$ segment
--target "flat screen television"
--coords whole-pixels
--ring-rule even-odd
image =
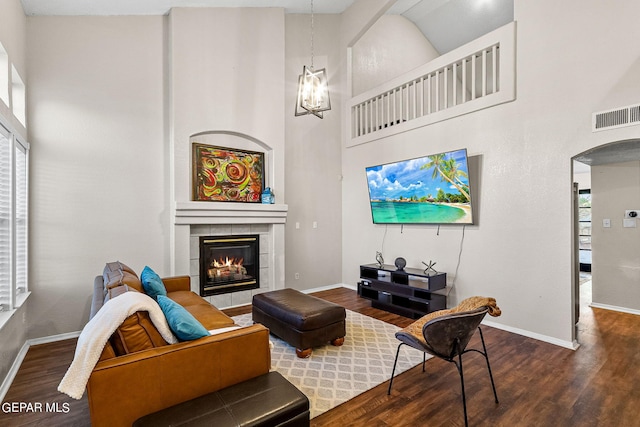
[[[473,224],[473,213],[469,180],[468,160],[466,148],[397,162],[365,168],[366,172],[372,217],[375,224]]]

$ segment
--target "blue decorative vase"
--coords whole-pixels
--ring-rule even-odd
[[[269,204],[273,203],[273,198],[270,187],[266,187],[261,196],[261,200],[263,204]]]

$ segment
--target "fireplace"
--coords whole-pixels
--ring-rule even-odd
[[[200,296],[207,296],[259,288],[259,235],[232,235],[228,236],[200,236]]]

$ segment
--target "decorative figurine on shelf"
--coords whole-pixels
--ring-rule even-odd
[[[376,260],[377,262],[379,267],[382,268],[384,264],[384,259],[382,253],[378,251],[376,251]]]
[[[421,262],[428,267],[424,270],[424,274],[429,275],[431,271],[436,274],[439,273],[432,267],[437,263],[430,260],[428,264],[424,262]]]
[[[403,271],[403,270],[406,265],[406,261],[404,258],[400,257],[397,257],[395,261],[395,266],[397,267],[398,271]]]

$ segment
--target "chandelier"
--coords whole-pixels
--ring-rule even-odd
[[[315,71],[313,64],[314,43],[314,21],[313,0],[311,0],[311,66],[303,66],[303,71],[298,80],[298,86],[295,116],[312,114],[322,119],[323,117],[323,112],[331,109],[326,72],[324,68]]]

